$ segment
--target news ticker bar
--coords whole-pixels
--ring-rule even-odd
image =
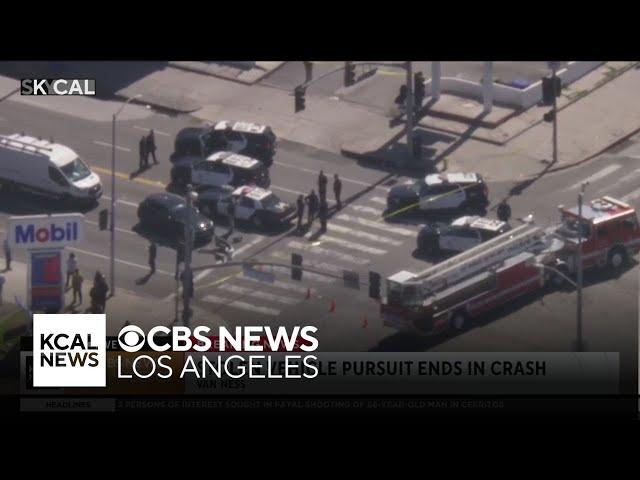
[[[33,388],[31,375],[33,359],[31,353],[22,351],[21,356],[21,393],[29,395],[258,395],[389,395],[417,394],[426,395],[606,395],[619,394],[619,354],[609,352],[556,352],[552,353],[526,352],[429,353],[425,352],[315,352],[311,354],[297,352],[248,354],[244,353],[169,353],[173,375],[165,380],[159,377],[123,379],[118,377],[118,363],[129,366],[138,355],[147,355],[152,362],[167,352],[107,352],[107,388]],[[190,356],[194,365],[203,365],[203,355],[214,365],[234,355],[248,361],[249,357],[256,357],[263,367],[262,373],[274,372],[275,377],[258,378],[205,375],[200,378],[192,372],[179,379],[179,374]],[[318,375],[314,378],[278,378],[288,357],[297,357],[298,364],[309,355],[315,356]]]

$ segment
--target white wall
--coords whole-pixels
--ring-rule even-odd
[[[524,89],[520,89],[513,87],[494,83],[494,103],[501,104],[522,109],[526,109],[540,102],[542,98],[541,80]],[[482,101],[482,84],[453,77],[441,77],[441,92],[472,98]],[[605,62],[569,62],[566,67],[558,71],[557,75],[562,79],[562,84],[567,85],[580,78]],[[425,82],[425,87],[426,95],[429,96],[431,91],[431,78]]]

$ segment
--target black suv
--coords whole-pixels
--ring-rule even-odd
[[[185,226],[188,222],[190,217],[185,199],[175,194],[163,193],[149,195],[139,206],[137,212],[142,228],[149,233],[173,240],[183,241]],[[194,244],[198,246],[206,245],[212,240],[214,233],[214,226],[212,221],[201,214],[197,208],[193,207],[191,218],[194,228]]]
[[[445,174],[431,174],[422,179],[393,187],[389,193],[387,200],[387,206],[390,213],[396,212],[403,213],[422,212],[426,213],[445,212],[463,212],[484,213],[489,204],[488,188],[481,175],[476,173],[447,173]]]
[[[174,152],[171,156],[172,163],[183,156],[195,156],[206,158],[213,153],[220,151],[229,151],[242,154],[259,160],[267,166],[271,165],[276,152],[276,146],[277,138],[270,127],[246,122],[235,122],[221,121],[211,126],[205,127],[190,127],[182,129],[176,136],[174,148]]]

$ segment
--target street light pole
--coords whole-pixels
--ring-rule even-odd
[[[190,183],[187,187],[187,193],[186,197],[187,205],[187,220],[184,233],[185,238],[184,257],[183,286],[183,324],[188,327],[191,315],[190,302],[192,291],[192,276],[193,274],[191,266],[193,239],[195,220],[193,217],[194,203],[197,198],[197,194]]]
[[[406,126],[407,132],[406,136],[407,146],[410,158],[413,158],[414,154],[413,141],[414,119],[414,108],[413,87],[412,62],[408,61],[406,64],[406,84],[407,88],[406,109]]]
[[[119,110],[112,115],[112,148],[111,171],[111,214],[110,237],[110,295],[115,297],[115,240],[116,188],[116,177],[115,173],[116,169],[116,118],[128,103],[133,100],[142,96],[140,93],[137,96],[131,97],[121,106]]]
[[[578,243],[576,259],[577,285],[577,327],[576,350],[579,352],[583,350],[582,327],[582,296],[583,276],[582,253],[582,212],[584,191],[587,183],[583,181],[578,197],[578,215],[579,219],[578,230]]]
[[[558,159],[558,145],[557,108],[557,97],[555,93],[555,88],[557,75],[556,74],[557,70],[557,66],[554,61],[552,64],[552,85],[554,86],[553,105],[553,163],[556,164]]]

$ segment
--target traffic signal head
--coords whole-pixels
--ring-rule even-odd
[[[301,267],[303,260],[301,254],[292,253],[291,258],[292,267],[291,270],[291,278],[294,280],[301,281],[303,272],[301,268],[295,268],[297,267]]]
[[[306,91],[307,90],[303,87],[299,86],[294,89],[295,100],[295,113],[297,113],[305,109],[305,95]]]
[[[103,231],[108,229],[108,219],[109,213],[107,209],[104,209],[99,212],[99,229]]]
[[[344,79],[344,83],[345,87],[352,86],[355,82],[356,75],[355,70],[355,65],[351,62],[345,62]]]
[[[380,282],[381,278],[379,273],[369,271],[369,298],[380,299],[381,297],[380,292],[381,294]]]
[[[554,118],[554,112],[555,111],[551,110],[550,111],[544,114],[543,117],[544,121],[547,122],[553,122]]]

